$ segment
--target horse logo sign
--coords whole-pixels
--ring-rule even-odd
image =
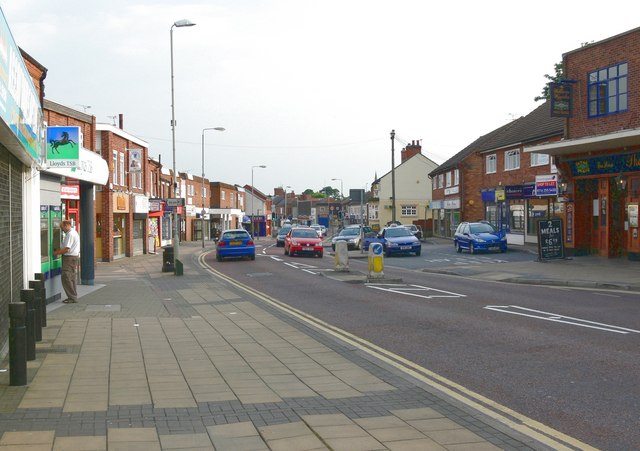
[[[70,168],[79,167],[79,151],[81,144],[81,138],[80,127],[63,127],[56,126],[47,128],[47,163],[50,168]]]

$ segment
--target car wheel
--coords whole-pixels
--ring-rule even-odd
[[[223,260],[223,259],[220,255],[216,255],[216,259],[218,262],[222,262]]]
[[[333,245],[331,246],[333,251],[335,252],[335,244],[331,244]]]
[[[323,258],[323,252],[320,252],[317,254],[319,258]]]
[[[469,250],[470,254],[474,254],[475,252],[474,246],[473,242],[470,242],[469,245]]]
[[[420,256],[421,254],[421,250],[419,250],[415,252],[416,257],[417,256]]]
[[[289,253],[286,247],[284,249],[284,255],[289,255]]]
[[[459,242],[456,242],[455,244],[457,252],[460,253],[462,252],[462,248]]]
[[[254,261],[256,258],[255,254],[251,254],[253,255],[250,255],[250,260]]]

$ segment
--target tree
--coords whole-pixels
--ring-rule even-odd
[[[340,193],[341,192],[337,189],[333,188],[330,186],[326,186],[319,191],[319,192],[325,194],[327,198],[328,197],[332,197],[336,198],[339,197]]]
[[[544,77],[550,81],[548,82],[559,82],[564,78],[563,66],[562,62],[554,64],[555,75],[552,76],[548,74],[545,74]],[[550,97],[549,87],[549,83],[547,83],[544,87],[540,96],[535,97],[534,101],[544,100],[548,100]]]
[[[309,188],[309,189],[304,190],[302,194],[307,195],[312,195],[314,194],[314,190]]]

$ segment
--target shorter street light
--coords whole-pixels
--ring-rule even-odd
[[[202,131],[202,191],[201,189],[202,205],[201,220],[202,246],[203,250],[205,247],[205,223],[204,219],[205,213],[205,158],[205,131],[210,130],[221,131],[225,131],[225,127],[214,127],[212,128],[204,128]]]

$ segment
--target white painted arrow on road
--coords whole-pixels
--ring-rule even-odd
[[[489,305],[484,307],[486,309],[499,312],[511,314],[560,323],[589,328],[622,334],[635,333],[640,333],[640,331],[607,324],[582,319],[543,311],[531,309],[515,305],[501,306],[495,306]]]

